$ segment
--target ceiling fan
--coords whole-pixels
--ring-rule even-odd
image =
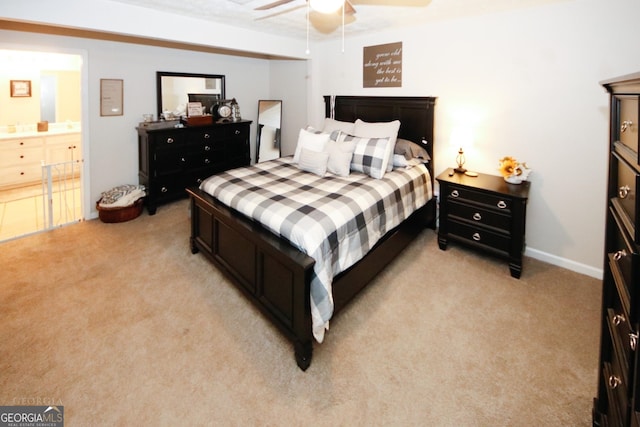
[[[355,14],[355,9],[349,0],[334,0],[330,1],[324,0],[306,0],[310,2],[310,7],[316,11],[323,13],[330,13],[337,12],[344,4],[345,10],[345,14]],[[279,0],[256,8],[253,10],[269,10],[292,2],[296,0]]]
[[[367,6],[384,6],[391,7],[395,6],[408,7],[421,7],[428,6],[433,0],[306,0],[304,4],[300,4],[284,9],[278,9],[271,14],[256,19],[261,20],[284,14],[305,7],[310,7],[309,19],[314,28],[320,32],[326,34],[331,33],[344,23],[345,25],[355,21],[356,10],[353,4]],[[277,0],[255,8],[256,11],[265,11],[272,10],[296,1],[298,0]]]

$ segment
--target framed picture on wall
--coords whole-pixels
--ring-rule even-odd
[[[123,79],[100,79],[100,116],[123,116]]]
[[[10,97],[31,97],[31,80],[10,80]]]

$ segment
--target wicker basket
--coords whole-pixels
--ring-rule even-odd
[[[105,223],[116,223],[125,222],[137,218],[141,213],[143,209],[143,203],[144,199],[140,198],[130,206],[122,207],[107,208],[99,206],[100,200],[96,204],[96,208],[98,211],[100,220]]]

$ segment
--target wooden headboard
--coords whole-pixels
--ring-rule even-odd
[[[428,152],[432,160],[427,164],[433,180],[434,149],[434,115],[435,97],[388,97],[366,96],[324,96],[325,106],[325,116],[341,121],[354,122],[357,118],[367,122],[386,122],[398,119],[401,124],[398,137],[421,144]]]

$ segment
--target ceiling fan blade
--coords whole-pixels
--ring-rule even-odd
[[[255,17],[255,21],[258,21],[267,19],[281,15],[294,11],[301,8],[306,7],[306,5],[300,5],[292,7],[286,9],[263,16],[256,18]]]
[[[295,1],[293,0],[280,0],[273,2],[256,8],[253,10],[267,10]]]
[[[422,7],[430,5],[433,0],[351,0],[354,4],[358,5],[377,6],[387,6],[416,7]],[[346,1],[349,2],[349,0]]]
[[[325,14],[315,11],[311,11],[309,17],[311,25],[319,32],[323,34],[330,34],[342,26],[342,13],[337,13]],[[345,25],[352,23],[357,19],[353,14],[350,14],[345,16]]]
[[[349,0],[345,0],[344,6],[345,8],[345,14],[351,15],[356,13],[356,11],[355,9]]]

